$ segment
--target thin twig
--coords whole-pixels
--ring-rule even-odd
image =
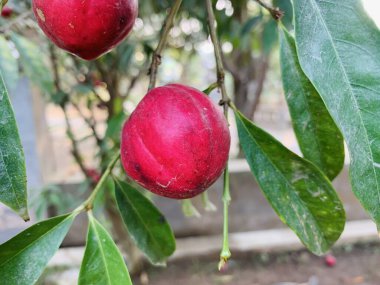
[[[225,84],[225,72],[221,47],[217,34],[215,17],[211,0],[206,0],[207,11],[208,15],[208,23],[210,32],[210,36],[214,47],[216,64],[217,72],[217,80],[219,87],[221,91],[222,99],[219,105],[223,105],[226,118],[228,117],[228,104],[230,100],[228,96]]]
[[[0,33],[5,33],[15,25],[19,24],[21,22],[31,16],[34,13],[30,10],[27,11],[19,15],[15,18],[7,22],[8,23],[0,27]]]
[[[79,150],[78,144],[74,136],[73,131],[70,120],[68,116],[67,109],[67,105],[64,101],[60,106],[64,114],[67,132],[67,134],[72,144],[72,153],[75,160],[78,165],[86,178],[88,176],[88,172],[85,166]],[[55,47],[51,44],[49,46],[50,58],[53,70],[54,84],[57,92],[63,92],[61,86],[61,81],[58,69],[57,58],[55,51]]]
[[[96,141],[98,146],[101,147],[102,145],[102,141],[99,136],[96,129],[96,124],[84,114],[80,108],[76,103],[72,102],[71,103],[76,110],[77,110],[79,114],[91,130],[94,137]]]
[[[264,8],[270,13],[274,20],[278,21],[279,20],[284,16],[284,12],[277,7],[275,8],[268,5],[262,1],[260,0],[255,0],[256,2]]]
[[[156,49],[153,54],[152,61],[148,74],[150,75],[150,81],[148,89],[149,90],[155,87],[156,83],[157,75],[157,71],[158,67],[161,63],[161,54],[166,45],[169,33],[173,25],[176,14],[177,14],[182,2],[182,0],[176,0],[164,24],[162,32],[159,43]]]
[[[76,162],[80,168],[83,174],[87,177],[88,175],[88,171],[84,164],[83,160],[80,154],[78,143],[75,138],[73,132],[73,131],[70,120],[68,116],[67,110],[67,106],[66,105],[62,105],[61,107],[63,111],[65,119],[67,134],[72,144],[72,151],[71,151]]]

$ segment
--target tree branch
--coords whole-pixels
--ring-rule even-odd
[[[215,56],[217,71],[217,80],[219,87],[221,91],[222,99],[220,103],[224,108],[224,113],[227,119],[228,115],[228,104],[230,100],[228,96],[225,84],[225,72],[223,62],[223,58],[220,43],[217,34],[215,17],[211,0],[206,0],[207,11],[208,15],[208,22],[210,33],[211,40],[214,46]]]
[[[159,43],[156,49],[153,54],[152,61],[148,74],[150,77],[149,87],[148,90],[149,90],[155,87],[156,83],[158,66],[161,64],[161,60],[162,56],[161,54],[166,45],[169,33],[173,25],[175,17],[177,14],[182,2],[182,0],[176,0],[166,20],[165,21],[160,39]]]
[[[284,14],[285,13],[278,8],[275,8],[268,5],[263,2],[264,1],[259,0],[255,0],[258,4],[264,8],[270,13],[274,20],[278,21],[279,20],[283,17]]]

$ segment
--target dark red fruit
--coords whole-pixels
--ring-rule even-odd
[[[12,14],[13,13],[13,9],[7,6],[5,6],[1,11],[1,16],[5,18],[9,18]]]
[[[145,188],[159,195],[176,199],[191,198],[201,193],[214,183],[224,170],[228,157],[230,145],[230,137],[228,125],[221,111],[217,109],[205,94],[193,88],[177,84],[173,84],[153,89],[145,96],[124,126],[122,132],[121,153],[122,163],[127,174]]]
[[[33,0],[33,10],[39,25],[49,39],[53,41],[57,46],[82,58],[88,60],[94,59],[113,48],[128,35],[133,26],[138,13],[138,4],[137,0]]]

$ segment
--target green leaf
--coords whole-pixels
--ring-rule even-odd
[[[290,31],[293,27],[293,8],[291,0],[273,0],[273,5],[274,7],[278,7],[280,10],[284,12],[284,16],[282,17],[281,22],[285,25],[286,29],[287,27]]]
[[[298,54],[302,68],[321,96],[334,120],[342,132],[348,147],[350,155],[350,173],[352,188],[358,199],[380,228],[380,126],[379,122],[380,106],[380,32],[373,22],[367,17],[360,1],[356,0],[348,0],[344,1],[332,0],[328,1],[312,0],[306,1],[294,0],[296,40]]]
[[[327,110],[322,100],[312,84],[303,72],[299,63],[294,39],[284,28],[280,28],[281,58],[281,64],[283,84],[287,102],[292,119],[293,127],[303,155],[317,166],[332,180],[339,174],[344,165],[344,144],[342,135]]]
[[[85,252],[80,272],[79,280],[78,284],[89,285],[87,284],[96,285],[96,284],[103,285],[111,285],[126,284],[124,285],[132,284],[126,265],[122,256],[112,238],[103,226],[89,213],[89,227]]]
[[[20,59],[22,64],[23,70],[30,80],[48,94],[52,94],[54,90],[54,86],[52,74],[44,60],[45,59],[44,54],[41,50],[42,47],[35,44],[26,38],[12,33],[11,38],[15,45],[20,55]]]
[[[241,36],[244,36],[252,31],[253,28],[259,23],[262,18],[262,15],[260,15],[252,17],[246,21],[242,27],[241,32]]]
[[[130,185],[121,181],[115,179],[115,188],[117,204],[123,220],[129,233],[136,244],[146,255],[153,264],[162,264],[175,250],[175,239],[172,231],[164,216],[159,211],[152,203],[151,201]]]
[[[271,18],[266,22],[264,23],[264,27],[263,29],[262,36],[263,52],[267,55],[269,55],[274,47],[278,42],[277,29],[277,22]]]
[[[285,223],[294,231],[309,250],[318,255],[325,253],[339,237],[343,230],[345,223],[345,214],[343,206],[330,182],[317,167],[293,153],[270,135],[253,124],[236,110],[236,118],[240,142],[252,172],[256,178],[264,194],[281,219]]]
[[[3,75],[5,83],[8,89],[9,90],[13,90],[13,89],[16,85],[18,81],[19,76],[18,71],[18,65],[17,60],[12,53],[12,50],[10,46],[8,41],[4,38],[6,37],[0,35],[0,73]]]
[[[58,249],[62,241],[66,235],[74,219],[75,215],[69,214],[43,221],[32,226],[0,246],[0,272],[1,280],[6,280],[6,285],[27,285],[34,284],[42,273],[47,264],[51,258]]]
[[[108,120],[107,125],[105,136],[105,138],[108,138],[113,140],[114,141],[119,142],[120,140],[120,134],[123,124],[126,119],[127,115],[123,112],[121,112],[110,118],[112,119]]]
[[[25,162],[23,149],[21,144],[12,106],[5,86],[0,73],[0,155],[0,201],[15,211],[25,220],[29,220],[27,205],[27,186]]]

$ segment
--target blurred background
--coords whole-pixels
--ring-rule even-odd
[[[156,46],[165,17],[173,1],[167,0],[140,1],[140,12],[132,33],[121,45],[96,61],[85,62],[60,50],[49,43],[37,26],[28,0],[9,0],[8,6],[12,12],[0,16],[0,67],[13,103],[26,156],[30,206],[34,221],[64,213],[77,207],[93,188],[110,159],[119,149],[120,127],[145,94],[148,86],[148,71],[152,53]],[[232,142],[230,167],[232,199],[230,225],[233,258],[225,272],[219,273],[216,268],[221,242],[222,222],[221,203],[222,181],[216,182],[208,192],[211,202],[217,207],[216,211],[206,211],[201,198],[195,198],[193,203],[199,215],[184,217],[181,202],[153,196],[151,197],[170,222],[178,239],[178,250],[166,268],[153,268],[146,265],[140,254],[131,244],[112,202],[112,193],[106,191],[98,200],[97,215],[109,228],[125,253],[130,269],[136,273],[136,284],[234,284],[238,285],[269,284],[380,284],[380,274],[377,269],[380,263],[376,229],[351,192],[347,167],[333,183],[345,205],[348,221],[341,243],[327,257],[315,257],[308,253],[277,217],[261,193],[238,146],[237,131],[231,115]],[[277,24],[254,0],[216,0],[219,34],[225,56],[224,61],[227,72],[227,88],[238,108],[294,152],[300,153],[293,131],[282,88],[279,60]],[[163,60],[159,70],[158,85],[177,82],[203,90],[216,81],[213,47],[208,37],[204,0],[185,0],[170,35],[169,44],[163,55]],[[39,284],[76,284],[86,233],[86,216],[79,218]],[[4,206],[0,205],[0,243],[4,242],[28,226]],[[283,23],[292,30],[292,9],[290,0],[275,0],[266,2],[285,11]],[[375,0],[363,0],[365,8],[377,24],[380,25],[380,3]],[[214,90],[211,97],[217,104],[220,94]]]

